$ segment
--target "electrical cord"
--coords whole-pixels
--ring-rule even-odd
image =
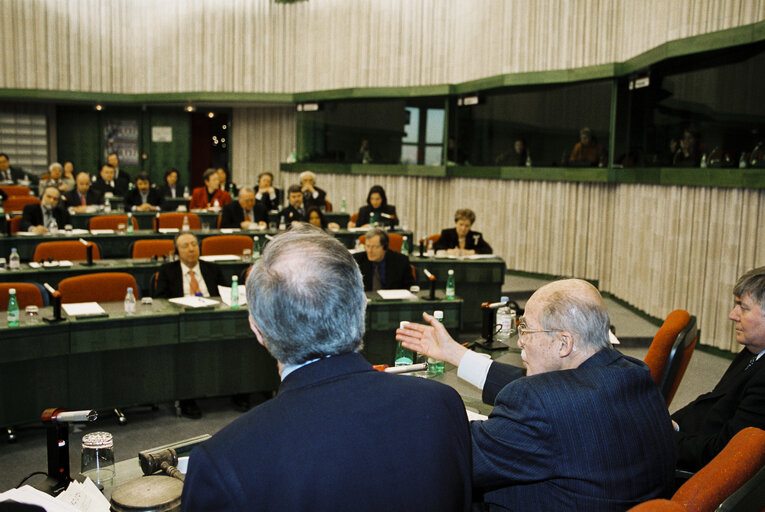
[[[43,471],[36,471],[29,474],[22,479],[16,487],[17,488],[21,487],[27,480],[36,475],[46,475],[47,477],[47,473]]]

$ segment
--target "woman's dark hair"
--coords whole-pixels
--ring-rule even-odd
[[[166,181],[168,176],[173,173],[176,173],[180,178],[178,170],[174,168],[169,168],[165,171],[164,176],[165,181]]]
[[[367,204],[371,207],[371,203],[370,198],[373,193],[378,193],[381,197],[382,200],[381,207],[387,206],[387,199],[386,194],[382,186],[378,185],[373,185],[370,190],[367,197]]]
[[[313,206],[308,209],[306,213],[306,222],[310,222],[311,213],[316,212],[318,213],[322,229],[327,229],[328,223],[325,217],[319,207]]]

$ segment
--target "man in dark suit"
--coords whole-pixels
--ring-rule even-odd
[[[53,219],[55,220],[57,228],[63,229],[66,225],[71,223],[69,213],[63,207],[59,206],[60,192],[56,187],[48,187],[44,190],[40,204],[29,204],[25,206],[22,212],[22,219],[20,225],[20,230],[40,234],[47,233]]]
[[[306,209],[315,206],[325,210],[326,206],[326,192],[315,185],[315,174],[311,171],[304,171],[299,176],[300,184],[303,195],[303,204]]]
[[[712,391],[701,395],[692,402],[671,415],[677,431],[675,435],[678,449],[678,468],[694,471],[700,469],[719,453],[737,432],[747,427],[765,428],[765,338],[765,266],[751,270],[740,277],[733,290],[734,306],[728,317],[734,324],[736,341],[745,347],[732,362],[719,382]]]
[[[10,160],[7,154],[3,153],[0,153],[0,182],[11,182],[15,184],[19,183],[19,181],[24,181],[25,177],[25,173],[22,169],[10,166]]]
[[[91,187],[91,181],[89,175],[83,171],[77,174],[75,182],[75,188],[64,195],[64,199],[67,207],[72,209],[76,212],[86,212],[87,206],[96,205],[100,205],[104,203],[103,195]]]
[[[364,331],[365,297],[358,268],[343,244],[316,228],[303,224],[275,237],[253,267],[246,284],[250,324],[257,340],[275,357],[282,381],[276,397],[251,410],[192,451],[181,500],[183,510],[234,510],[261,511],[290,510],[335,511],[354,510],[377,511],[467,511],[470,506],[470,444],[464,405],[455,390],[437,382],[375,371],[358,352]]]
[[[265,227],[268,223],[268,212],[264,206],[256,201],[256,196],[254,191],[250,188],[244,188],[239,189],[238,201],[226,205],[222,210],[220,228],[234,228],[249,229],[251,224]]]
[[[303,194],[298,185],[293,185],[288,188],[288,206],[283,209],[279,212],[280,219],[284,219],[287,227],[291,226],[292,221],[305,221],[307,220],[303,203]]]
[[[103,164],[100,170],[98,177],[93,181],[92,188],[105,197],[120,196],[117,192],[117,183],[114,177],[114,168],[109,164]]]
[[[258,177],[258,184],[254,189],[256,196],[256,200],[260,203],[264,205],[267,211],[278,211],[282,204],[283,200],[283,195],[282,190],[274,187],[273,184],[273,174],[269,172],[263,172]]]
[[[107,163],[113,167],[115,172],[114,177],[115,184],[114,187],[114,193],[116,196],[123,197],[127,194],[131,180],[130,176],[124,171],[120,169],[120,164],[118,154],[113,152],[107,156]]]
[[[155,188],[151,186],[150,176],[145,172],[141,172],[135,178],[136,187],[128,191],[124,197],[125,211],[156,211],[160,209],[163,202],[162,194]]]
[[[376,291],[380,289],[407,289],[414,284],[410,261],[406,256],[388,248],[388,236],[386,232],[378,228],[374,228],[365,233],[365,251],[354,254],[354,258],[358,265],[363,276],[364,287],[365,291]]]
[[[622,511],[644,501],[666,495],[673,485],[676,456],[671,423],[664,401],[645,364],[621,354],[610,346],[608,334],[609,317],[598,291],[586,281],[570,279],[550,283],[537,290],[528,301],[518,329],[521,355],[526,370],[494,362],[467,349],[453,340],[440,322],[430,315],[423,315],[431,326],[409,323],[397,331],[397,337],[405,346],[418,352],[458,366],[458,375],[483,390],[482,400],[495,406],[488,420],[471,422],[474,487],[482,490],[491,510]]]
[[[469,209],[459,209],[455,214],[455,228],[443,229],[439,239],[434,245],[434,250],[445,250],[450,254],[461,254],[465,255],[480,254],[492,254],[492,247],[487,243],[480,232],[471,231],[472,226],[475,221],[475,213]]]

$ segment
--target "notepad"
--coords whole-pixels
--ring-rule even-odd
[[[240,261],[242,256],[223,254],[225,255],[211,255],[201,256],[200,259],[208,262],[231,261]]]
[[[169,302],[182,306],[186,308],[211,308],[220,303],[219,301],[208,298],[196,296],[186,296],[182,297],[173,298],[169,299]]]
[[[231,304],[231,288],[219,285],[218,286],[218,290],[221,300],[225,305],[230,306]],[[245,286],[240,284],[238,287],[238,294],[239,292],[238,302],[239,306],[247,305],[246,295],[246,291]]]
[[[404,289],[390,289],[388,290],[378,290],[376,293],[382,298],[388,300],[415,300],[418,298],[408,290]]]
[[[62,308],[67,315],[67,316],[77,318],[93,317],[108,316],[105,310],[96,302],[83,302],[81,303],[76,303],[62,304]]]

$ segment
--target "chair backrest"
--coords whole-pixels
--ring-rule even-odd
[[[220,229],[222,219],[222,215],[218,215],[216,223],[216,228],[219,229]]]
[[[110,302],[123,301],[128,287],[132,287],[136,298],[140,299],[140,292],[135,279],[131,274],[118,272],[108,272],[102,273],[88,274],[66,278],[59,283],[58,290],[62,296],[62,303],[92,302]]]
[[[42,242],[37,245],[32,260],[38,262],[50,259],[55,260],[59,260],[82,261],[87,259],[87,255],[86,246],[77,240],[69,240],[65,241],[60,241]],[[92,256],[94,260],[100,259],[100,251],[98,245],[92,242],[88,242],[88,245],[94,246]]]
[[[331,202],[325,198],[325,211],[327,212],[331,212],[333,211],[333,207]]]
[[[34,196],[12,196],[7,199],[3,204],[4,210],[11,212],[21,212],[26,205],[31,204],[40,204],[40,199]]]
[[[30,196],[31,190],[29,187],[17,185],[6,185],[0,186],[0,190],[2,190],[9,198],[15,196]]]
[[[19,215],[10,218],[10,233],[13,235],[19,232],[20,230],[21,220],[22,222],[23,217]]]
[[[426,242],[426,249],[431,241],[434,244],[439,241],[441,237],[440,233],[428,236]]]
[[[356,213],[351,214],[349,221],[355,224],[357,222],[358,218],[358,212],[354,212]]]
[[[234,255],[241,256],[244,250],[248,249],[252,250],[253,246],[253,239],[245,235],[221,235],[204,238],[201,243],[201,256],[214,255]]]
[[[691,316],[689,321],[685,328],[681,331],[672,347],[667,364],[659,384],[660,389],[665,399],[667,406],[669,406],[681,382],[695,348],[700,337],[700,332],[697,327],[696,316]]]
[[[664,499],[654,499],[635,506],[629,509],[628,512],[685,512],[686,509],[679,503]]]
[[[400,253],[402,248],[403,242],[403,235],[395,233],[388,233],[388,249],[395,251]],[[358,239],[361,244],[365,244],[366,239],[366,235],[361,235]]]
[[[649,367],[652,379],[659,385],[669,361],[670,354],[677,337],[680,333],[688,324],[690,320],[690,315],[687,311],[678,309],[669,314],[655,335],[647,352],[644,361]]]
[[[184,216],[188,218],[189,226],[191,230],[199,230],[201,226],[201,222],[199,217],[197,214],[188,212],[168,212],[164,213],[161,213],[159,217],[160,228],[167,229],[182,229]]]
[[[679,488],[671,500],[680,503],[689,512],[703,512],[715,510],[720,504],[757,474],[765,464],[765,431],[754,427],[748,427],[738,432],[720,453]]]
[[[761,512],[765,509],[763,505],[765,502],[765,466],[759,471],[742,486],[721,503],[716,510],[722,512],[744,511],[749,510]]]
[[[40,285],[32,283],[21,283],[23,282],[11,283],[0,283],[0,310],[5,311],[7,309],[9,298],[9,290],[12,288],[16,290],[16,295],[19,308],[23,310],[26,306],[35,305],[39,307],[43,307],[48,305],[47,297],[47,293],[43,293]]]
[[[174,252],[175,248],[174,241],[171,239],[146,239],[142,240],[136,240],[131,245],[131,258],[152,258],[153,256],[162,257]]]
[[[89,229],[108,229],[117,230],[120,223],[121,224],[127,225],[127,215],[101,215],[90,218],[89,223]],[[133,229],[138,231],[138,223],[136,217],[132,216]]]

